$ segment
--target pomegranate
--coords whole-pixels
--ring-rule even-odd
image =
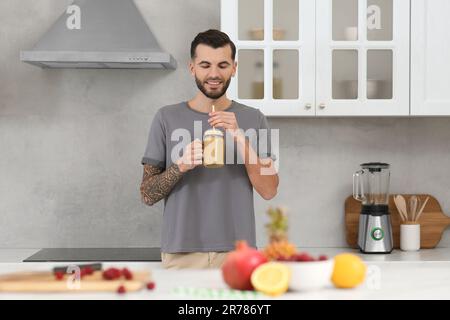
[[[262,252],[248,246],[246,241],[236,241],[236,250],[229,253],[226,258],[222,266],[222,272],[223,278],[226,284],[233,289],[242,290],[254,290],[250,280],[252,272],[260,265],[268,261]]]

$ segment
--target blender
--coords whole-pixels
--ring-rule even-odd
[[[393,243],[392,230],[389,209],[389,199],[390,165],[386,163],[373,162],[361,164],[361,169],[353,174],[353,197],[362,203],[359,221],[358,240],[358,245],[361,252],[366,253],[390,253],[393,248]]]

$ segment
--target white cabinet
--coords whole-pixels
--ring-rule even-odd
[[[221,29],[228,34],[237,47],[238,70],[235,80],[231,82],[228,93],[231,98],[248,105],[260,108],[266,115],[287,116],[295,115],[308,116],[315,116],[315,4],[313,0],[221,0]]]
[[[450,0],[413,0],[411,4],[411,17],[412,21],[411,28],[411,115],[430,115],[441,116],[450,115],[450,21],[449,17],[450,11]]]
[[[366,116],[409,115],[409,0],[322,0],[316,2],[316,41],[317,45],[316,58],[316,99],[318,106],[317,115],[332,116]]]
[[[260,108],[267,116],[350,116],[409,115],[409,0],[222,0],[221,27],[236,44],[238,51],[238,73],[230,88],[229,94],[231,98],[243,103]]]

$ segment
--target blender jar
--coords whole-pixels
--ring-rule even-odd
[[[388,205],[389,201],[389,193],[390,171],[389,169],[390,165],[386,163],[372,162],[374,163],[367,163],[361,164],[361,169],[353,174],[353,197],[357,200],[361,201],[363,205]]]

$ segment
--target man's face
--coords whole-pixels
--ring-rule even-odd
[[[217,99],[224,95],[227,90],[232,78],[236,72],[237,63],[232,60],[232,51],[229,45],[215,49],[203,44],[201,44],[196,47],[196,56],[190,63],[190,70],[195,79],[198,89],[207,97],[211,99]]]

